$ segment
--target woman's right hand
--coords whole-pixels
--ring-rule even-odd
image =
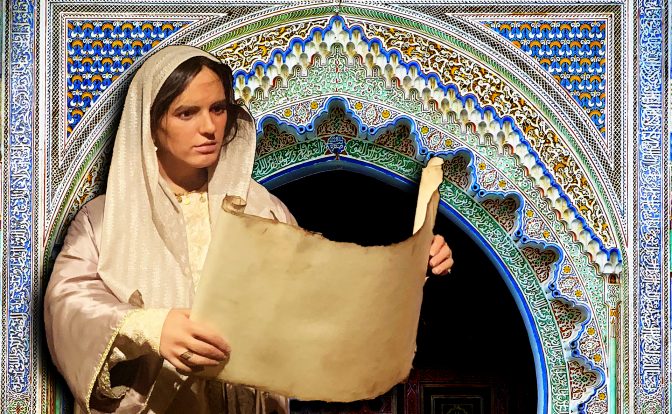
[[[171,309],[167,315],[162,328],[159,349],[160,355],[167,360],[182,374],[190,374],[207,366],[216,366],[221,362],[227,360],[231,351],[227,342],[220,336],[204,325],[189,319],[190,309]]]

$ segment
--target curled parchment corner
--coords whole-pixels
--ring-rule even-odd
[[[437,189],[443,178],[442,159],[432,158],[422,173],[413,236],[399,243],[388,246],[363,247],[353,243],[335,242],[293,226],[234,212],[223,212],[219,215],[191,314],[192,318],[214,327],[231,344],[232,352],[228,364],[204,370],[201,374],[227,382],[248,385],[267,391],[301,399],[345,402],[373,398],[385,392],[408,376],[415,351],[415,342],[425,274],[439,198]]]

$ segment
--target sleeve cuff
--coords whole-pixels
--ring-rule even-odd
[[[104,397],[115,399],[123,398],[128,390],[127,386],[120,385],[114,386],[111,382],[110,371],[119,363],[132,360],[149,353],[159,354],[160,341],[163,324],[170,309],[138,309],[130,311],[124,319],[120,327],[113,345],[103,362],[98,378],[97,392]]]
[[[146,348],[158,354],[159,350],[162,327],[166,317],[170,309],[159,308],[161,309],[142,309],[134,310],[126,319],[122,325],[119,334],[126,339],[125,343],[133,344],[139,348]]]

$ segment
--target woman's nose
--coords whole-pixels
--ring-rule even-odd
[[[211,114],[207,113],[202,117],[201,126],[201,133],[205,135],[211,136],[215,133],[216,127],[215,123]]]

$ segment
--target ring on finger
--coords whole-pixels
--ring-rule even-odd
[[[180,354],[179,358],[185,361],[189,361],[192,356],[195,355],[190,351],[188,350]]]

